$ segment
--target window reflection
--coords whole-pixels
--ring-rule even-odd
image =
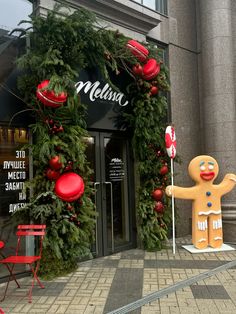
[[[15,247],[16,243],[16,239],[14,225],[11,220],[11,217],[14,212],[24,207],[27,202],[27,196],[24,187],[25,181],[29,179],[29,165],[28,150],[23,149],[24,144],[29,143],[29,132],[27,128],[11,127],[0,125],[0,239],[6,243],[3,252],[6,256],[12,253],[10,249],[11,247]],[[6,269],[0,266],[0,278],[7,274]],[[20,266],[15,269],[18,272],[24,271],[24,266]],[[20,254],[24,254],[24,247]]]
[[[3,29],[9,31],[17,27],[18,23],[23,20],[29,20],[29,16],[32,12],[32,4],[30,1],[26,0],[0,0],[1,1],[0,6],[1,10],[0,11],[0,29]],[[20,27],[24,27],[24,24],[23,26]]]
[[[163,14],[167,14],[167,0],[132,0],[144,6]]]
[[[156,0],[143,0],[143,5],[144,5],[150,8],[151,9],[155,10],[156,8]]]

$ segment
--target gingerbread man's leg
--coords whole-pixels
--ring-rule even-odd
[[[194,246],[199,249],[203,249],[207,247],[208,245],[208,216],[206,215],[199,215],[199,214],[195,212],[192,216],[192,241]]]
[[[220,214],[210,214],[209,217],[209,245],[214,248],[219,248],[222,246],[223,242],[223,238],[222,223],[222,215]]]

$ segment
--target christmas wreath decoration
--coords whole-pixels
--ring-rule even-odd
[[[86,107],[81,101],[75,90],[74,83],[81,70],[89,66],[97,66],[104,78],[112,84],[109,72],[121,75],[125,72],[129,74],[131,83],[127,88],[127,94],[132,101],[123,114],[123,122],[132,134],[132,142],[140,179],[140,185],[137,203],[137,223],[140,237],[145,248],[151,250],[160,249],[168,234],[168,226],[170,222],[170,213],[169,204],[163,192],[169,178],[167,159],[164,149],[164,134],[167,112],[167,103],[165,93],[169,88],[167,71],[159,55],[158,49],[148,44],[144,45],[126,37],[117,31],[93,28],[97,21],[95,15],[83,9],[76,11],[70,15],[61,14],[58,7],[52,12],[48,12],[47,17],[32,16],[32,29],[20,35],[30,37],[30,47],[24,55],[18,59],[18,66],[23,72],[19,79],[18,87],[28,105],[35,113],[35,122],[31,127],[35,143],[31,146],[35,168],[34,178],[29,184],[33,190],[33,194],[27,206],[16,213],[17,217],[40,223],[46,223],[47,231],[41,273],[45,277],[54,277],[73,270],[76,266],[77,258],[91,255],[90,248],[94,238],[95,222],[96,218],[93,201],[93,190],[89,183],[92,172],[86,159],[84,138],[88,135],[84,118]],[[70,179],[74,180],[75,184],[69,185]],[[152,193],[158,189],[160,193]]]

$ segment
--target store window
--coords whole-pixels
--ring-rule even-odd
[[[29,134],[28,130],[24,128],[12,127],[0,125],[0,239],[6,243],[6,250],[3,252],[7,255],[12,254],[11,249],[16,246],[16,239],[14,227],[11,217],[14,212],[24,207],[27,201],[27,196],[25,192],[25,181],[29,179],[29,165],[28,150],[23,149],[24,145],[29,143]],[[6,271],[2,266],[0,269],[0,278],[4,275]]]
[[[2,252],[5,256],[13,253],[12,249],[16,247],[16,237],[13,222],[11,218],[13,213],[23,207],[27,201],[27,196],[24,190],[25,183],[29,178],[29,159],[27,149],[23,148],[29,141],[29,134],[28,125],[32,123],[32,119],[26,110],[26,105],[22,99],[17,87],[17,79],[19,75],[15,61],[26,50],[26,42],[25,38],[19,39],[15,33],[10,34],[11,31],[16,28],[19,22],[23,20],[29,20],[29,16],[32,11],[32,3],[27,0],[0,0],[0,96],[0,240],[5,241],[5,246]],[[0,267],[0,279],[8,274],[6,267]],[[23,267],[19,267],[15,269],[18,272],[26,271]],[[27,27],[25,24],[19,27]],[[30,245],[26,244],[28,250]]]
[[[168,15],[167,14],[167,0],[132,0],[134,1],[141,4],[142,5],[158,12],[162,14]]]

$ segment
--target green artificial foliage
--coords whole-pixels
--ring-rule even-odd
[[[117,31],[113,31],[93,26],[100,24],[93,13],[81,9],[71,14],[62,14],[56,9],[52,12],[48,12],[47,17],[33,16],[31,21],[32,27],[26,31],[22,31],[21,36],[27,36],[30,42],[30,46],[27,51],[18,61],[18,65],[22,72],[19,78],[18,86],[29,108],[34,112],[35,122],[31,127],[33,138],[33,143],[30,147],[34,162],[34,178],[27,185],[31,192],[30,200],[26,207],[18,211],[15,216],[18,220],[47,224],[47,232],[40,271],[41,275],[48,279],[75,270],[77,258],[89,257],[91,245],[94,240],[95,224],[96,217],[94,205],[92,201],[94,191],[90,185],[90,177],[92,173],[87,162],[85,153],[86,145],[84,139],[88,134],[84,117],[86,112],[86,106],[81,103],[80,98],[76,93],[74,85],[82,69],[94,66],[98,67],[104,78],[117,89],[112,82],[109,73],[117,75],[124,71],[129,74],[132,82],[127,88],[126,94],[132,100],[130,105],[123,114],[123,122],[132,133],[135,158],[137,162],[140,179],[137,206],[137,216],[139,235],[143,242],[145,248],[150,250],[161,249],[163,241],[167,238],[171,219],[169,202],[164,195],[162,201],[164,208],[163,212],[158,212],[154,210],[156,202],[152,197],[152,192],[159,186],[163,191],[169,179],[169,174],[161,175],[159,169],[168,163],[164,148],[164,135],[167,112],[167,104],[164,92],[169,89],[167,68],[161,63],[160,72],[153,82],[144,80],[142,76],[132,73],[132,66],[136,64],[137,60],[126,47],[127,38]],[[54,192],[55,180],[48,177],[49,161],[55,156],[59,157],[62,167],[57,171],[61,174],[69,170],[78,174],[83,178],[85,185],[85,191],[80,199],[69,203],[59,199]],[[58,95],[63,92],[67,93],[67,102],[59,108],[51,108],[43,105],[36,95],[37,86],[44,80],[51,80],[47,89]],[[149,57],[161,62],[156,48],[146,44],[150,52]],[[153,85],[159,87],[159,93],[155,95],[150,94],[150,89]]]
[[[166,68],[161,62],[161,71],[158,75],[156,81],[148,82],[140,78],[129,87],[129,93],[132,100],[132,107],[130,112],[126,114],[127,119],[130,123],[130,127],[133,131],[133,145],[136,158],[138,162],[138,168],[140,180],[140,185],[138,193],[137,210],[137,224],[139,235],[143,243],[144,248],[148,250],[158,250],[162,248],[165,241],[170,233],[169,229],[171,222],[170,200],[163,194],[161,200],[156,201],[152,196],[153,191],[159,189],[164,192],[166,186],[170,180],[170,175],[168,166],[169,158],[165,151],[165,146],[164,137],[166,124],[167,104],[166,93],[169,89],[168,78],[168,73]],[[150,94],[150,87],[153,85],[159,87],[159,93],[154,96]],[[158,52],[155,48],[152,56],[160,62]],[[161,170],[164,166],[167,169],[166,174],[162,174]],[[161,210],[154,210],[157,203],[161,206]]]

